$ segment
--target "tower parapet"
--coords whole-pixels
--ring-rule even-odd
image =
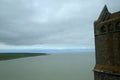
[[[94,22],[94,31],[95,39],[96,59],[96,64],[94,68],[94,72],[95,80],[120,80],[120,10],[119,12],[111,13],[108,11],[106,4],[102,11],[97,21]]]

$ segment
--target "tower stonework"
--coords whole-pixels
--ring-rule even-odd
[[[119,12],[111,13],[108,11],[107,6],[105,6],[102,11],[97,21],[94,22],[94,29],[95,41],[95,45],[96,53],[95,51],[96,57],[96,64],[94,68],[94,79],[97,80],[120,80],[120,10]]]

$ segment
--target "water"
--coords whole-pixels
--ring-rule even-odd
[[[25,58],[11,60],[5,61],[0,61],[0,80],[94,80],[93,69],[95,61],[94,58],[94,53],[69,53],[63,54],[64,53],[60,54],[53,54],[45,56],[41,56]]]

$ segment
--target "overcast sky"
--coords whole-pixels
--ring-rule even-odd
[[[99,16],[99,15],[105,4],[107,5],[110,12],[116,12],[120,10],[120,0],[0,0],[0,49],[23,48],[94,48],[94,44],[93,23]]]

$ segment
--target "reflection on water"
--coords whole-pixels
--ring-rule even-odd
[[[0,80],[93,80],[93,74],[92,70],[94,66],[94,53],[69,53],[65,54],[53,54],[46,56],[41,56],[25,58],[11,60],[5,61],[0,61]]]

